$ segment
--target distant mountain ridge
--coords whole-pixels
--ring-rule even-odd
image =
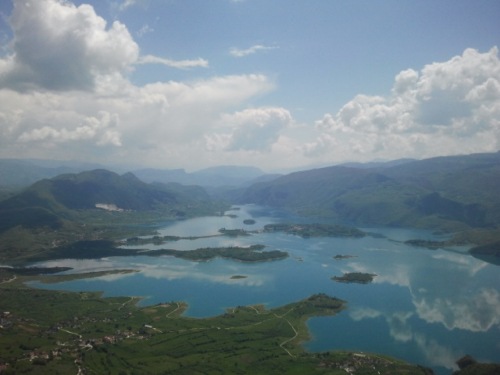
[[[0,186],[13,186],[24,187],[43,179],[48,178],[52,178],[65,173],[77,173],[85,171],[103,168],[100,164],[73,161],[36,160],[34,159],[0,159]]]
[[[350,162],[339,164],[339,166],[343,166],[347,167],[367,169],[378,168],[387,168],[395,166],[400,165],[406,164],[418,160],[416,159],[407,158],[404,158],[391,161],[369,162],[365,163],[355,162]]]
[[[212,167],[189,173],[182,169],[165,169],[143,168],[139,169],[113,168],[94,163],[75,161],[69,161],[26,159],[0,159],[0,187],[26,187],[42,179],[49,179],[65,173],[78,173],[91,170],[104,169],[116,172],[129,170],[142,181],[149,183],[155,182],[168,183],[174,182],[184,185],[197,185],[211,188],[225,186],[231,186],[236,187],[249,184],[255,179],[261,177],[265,179],[268,175],[259,168],[246,166],[222,166]]]
[[[239,186],[259,177],[267,175],[263,171],[256,167],[238,166],[218,166],[200,170],[196,172],[188,173],[181,169],[170,170],[154,169],[144,169],[134,170],[133,173],[140,179],[146,182],[164,182],[162,183],[174,182],[186,185],[197,185],[205,187]]]
[[[335,166],[293,173],[278,178],[273,181],[255,184],[246,190],[239,199],[239,203],[251,203],[275,206],[293,210],[303,214],[329,217],[363,223],[436,228],[497,227],[500,222],[500,153],[488,153],[434,158],[418,161],[406,161],[390,166],[377,166],[370,168]]]

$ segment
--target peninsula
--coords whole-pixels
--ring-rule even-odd
[[[70,373],[114,373],[119,374],[146,373],[150,374],[217,373],[231,374],[302,373],[329,374],[355,362],[355,371],[379,371],[383,374],[429,375],[431,370],[385,356],[348,352],[306,353],[300,343],[310,338],[306,322],[310,317],[334,315],[343,310],[345,301],[323,294],[316,294],[302,300],[268,310],[261,305],[230,307],[225,314],[204,319],[194,319],[181,316],[188,307],[186,303],[170,301],[143,307],[135,305],[141,300],[137,297],[122,297],[102,298],[101,293],[54,291],[26,288],[25,282],[38,280],[60,282],[76,278],[100,276],[105,273],[53,276],[19,276],[11,282],[0,284],[0,292],[3,301],[2,330],[0,337],[0,363],[5,373],[41,374]]]
[[[172,256],[188,260],[197,261],[208,261],[218,257],[243,262],[260,262],[287,258],[289,253],[277,250],[269,251],[261,251],[266,247],[263,245],[252,245],[244,247],[235,246],[231,247],[218,247],[202,248],[182,251],[169,249],[150,250],[146,249],[128,249],[117,247],[122,243],[113,241],[101,240],[95,241],[79,241],[65,247],[55,248],[31,257],[30,260],[35,261],[39,261],[64,258],[71,259],[95,259],[114,256]]]

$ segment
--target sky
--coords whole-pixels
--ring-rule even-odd
[[[216,165],[256,166],[268,172],[329,165],[352,161],[363,162],[500,151],[500,63],[498,49],[500,42],[500,2],[496,0],[430,0],[412,1],[390,0],[73,0],[0,0],[0,158],[32,158],[87,161],[107,164],[193,171]]]

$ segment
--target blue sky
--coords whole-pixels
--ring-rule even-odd
[[[500,147],[500,64],[498,57],[500,2],[495,0],[471,1],[441,1],[223,0],[135,0],[111,1],[11,0],[0,3],[1,20],[0,29],[0,158],[28,157],[89,160],[102,163],[126,163],[151,167],[195,170],[214,165],[255,165],[267,171],[315,165],[329,165],[347,161],[389,160],[406,157],[421,158],[450,154],[499,151]]]

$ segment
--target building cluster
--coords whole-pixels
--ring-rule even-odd
[[[14,318],[13,317],[13,315],[9,312],[3,312],[0,316],[0,328],[6,328],[12,325],[12,321],[8,319]]]
[[[368,356],[362,353],[348,353],[348,358],[342,361],[329,361],[325,360],[320,363],[320,367],[323,367],[331,369],[341,369],[350,374],[355,374],[358,370],[362,369],[364,370],[369,369],[376,370],[377,368],[390,366],[392,363],[385,359],[378,357]]]

